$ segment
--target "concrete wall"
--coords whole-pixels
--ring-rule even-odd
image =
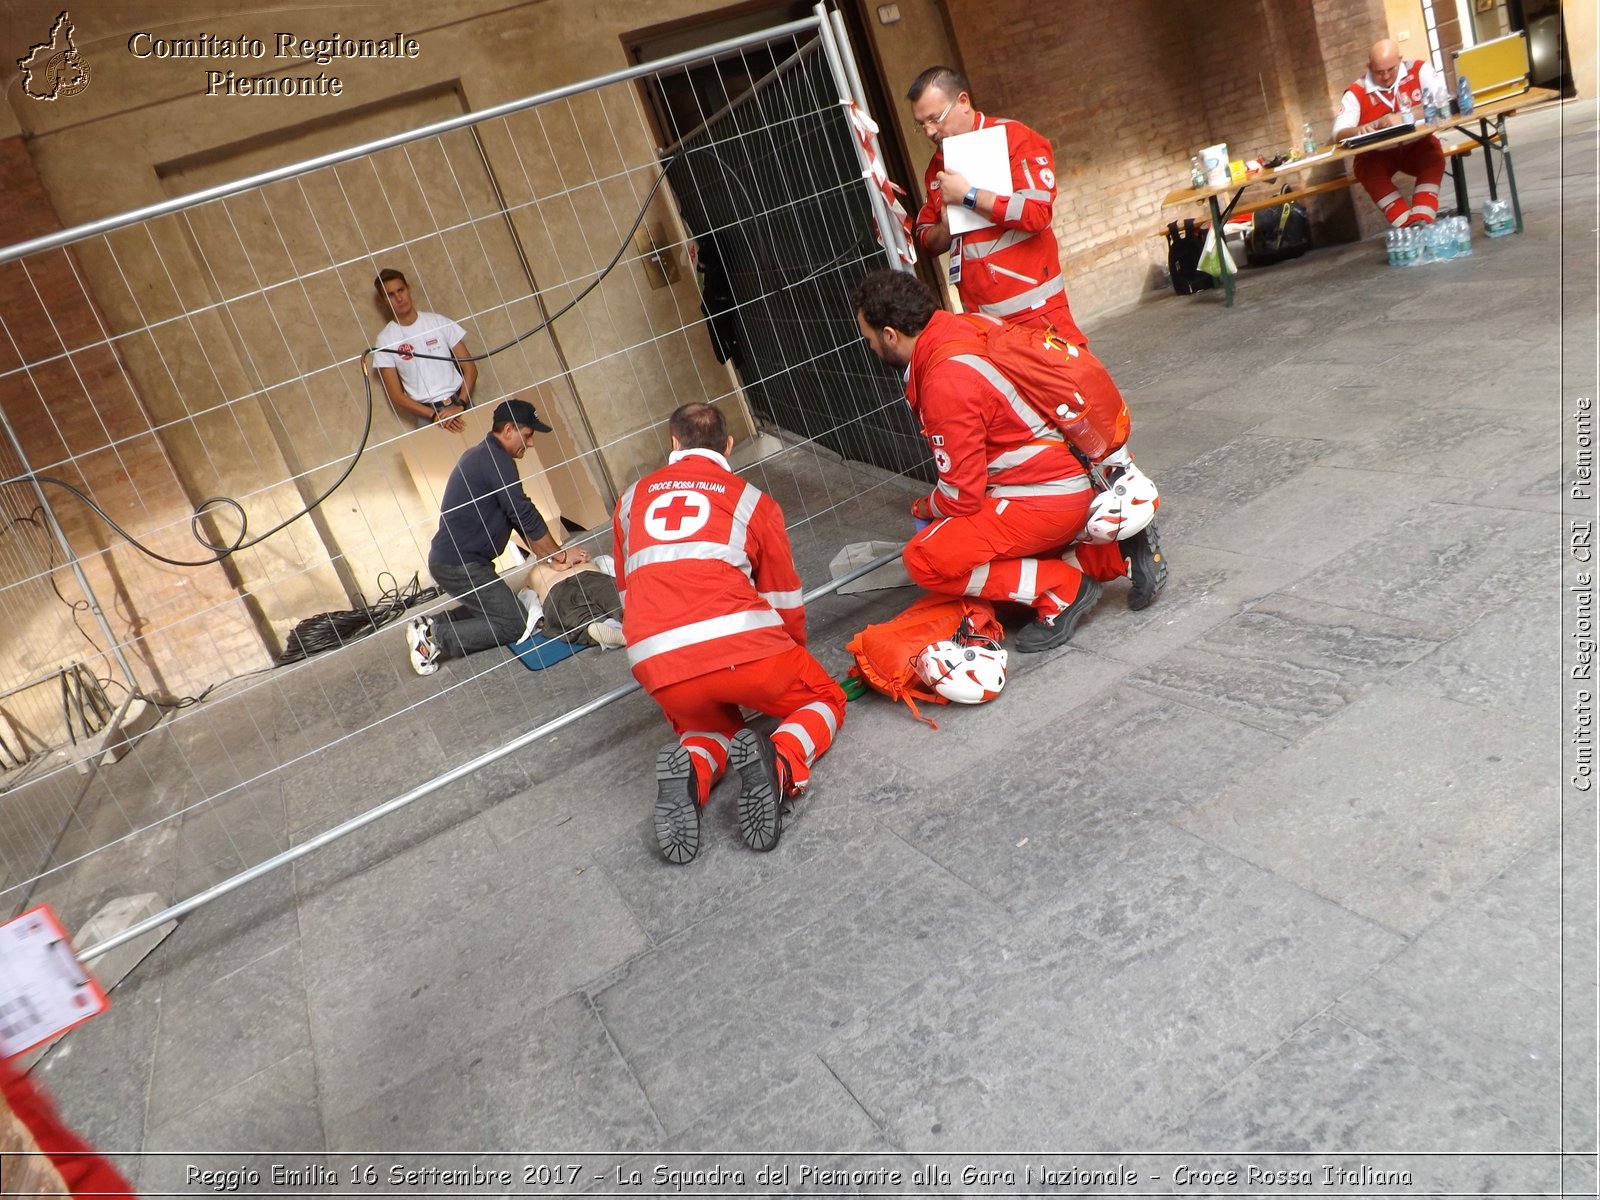
[[[1580,97],[1593,97],[1600,93],[1600,43],[1597,39],[1597,20],[1600,9],[1592,0],[1563,4],[1563,18],[1576,91]]]

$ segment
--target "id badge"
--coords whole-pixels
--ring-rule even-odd
[[[948,273],[949,281],[952,286],[959,286],[961,280],[962,266],[962,240],[959,235],[952,241],[949,253],[949,269]]]

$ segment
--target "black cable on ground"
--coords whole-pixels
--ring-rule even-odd
[[[396,585],[393,576],[384,571],[377,579],[382,589],[375,603],[369,605],[358,595],[358,607],[350,610],[320,613],[301,621],[289,634],[283,651],[275,660],[279,666],[303,660],[313,655],[343,646],[370,634],[399,617],[409,608],[433,600],[443,593],[439,587],[422,587],[418,573],[402,588]],[[386,577],[390,586],[382,587]]]

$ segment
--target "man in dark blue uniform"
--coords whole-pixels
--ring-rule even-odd
[[[502,553],[514,529],[533,556],[560,563],[588,561],[584,549],[562,550],[523,488],[516,462],[524,456],[535,431],[551,432],[529,402],[514,398],[503,401],[493,411],[491,431],[482,442],[466,451],[451,472],[444,491],[440,523],[429,552],[429,571],[436,583],[462,602],[460,607],[434,617],[419,617],[407,625],[407,640],[412,668],[421,676],[435,672],[439,661],[518,641],[524,635],[528,615],[510,587],[498,577],[492,561]]]

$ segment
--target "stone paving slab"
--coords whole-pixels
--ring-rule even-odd
[[[1396,690],[1374,693],[1349,706],[1297,743],[1296,750],[1244,771],[1221,793],[1174,819],[1179,825],[1374,920],[1414,936],[1556,827],[1555,750],[1534,726],[1422,694]]]

